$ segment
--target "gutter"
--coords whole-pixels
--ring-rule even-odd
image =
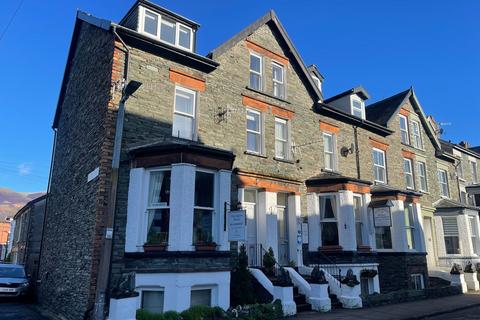
[[[113,149],[111,173],[110,177],[111,185],[107,206],[107,214],[105,228],[105,235],[102,253],[100,259],[95,298],[95,304],[93,318],[97,320],[101,320],[105,319],[106,304],[109,299],[109,295],[108,291],[110,280],[113,240],[113,234],[115,217],[116,203],[116,196],[118,185],[118,177],[120,158],[122,138],[125,113],[125,102],[128,96],[126,94],[125,89],[128,83],[128,75],[130,60],[130,50],[121,37],[117,34],[117,25],[112,25],[113,33],[117,39],[121,42],[125,49],[125,59],[122,95],[118,107],[115,135]]]

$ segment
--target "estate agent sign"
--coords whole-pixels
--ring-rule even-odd
[[[228,241],[246,241],[246,210],[238,210],[236,211],[230,211],[227,216],[228,218]]]
[[[390,208],[388,207],[378,207],[380,208],[375,208],[373,209],[374,223],[375,227],[391,227],[391,217]]]

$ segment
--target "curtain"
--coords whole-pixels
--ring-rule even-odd
[[[160,195],[164,174],[164,173],[160,171],[158,172],[152,172],[150,175],[149,189],[148,200],[148,208],[158,206],[160,199]],[[149,210],[148,223],[148,230],[150,230],[155,214],[155,210]]]

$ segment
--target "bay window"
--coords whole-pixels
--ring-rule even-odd
[[[413,145],[414,147],[419,149],[423,149],[423,143],[421,133],[420,125],[418,121],[413,120],[411,121],[412,129],[413,141]]]
[[[262,90],[263,74],[263,64],[262,57],[253,53],[250,53],[250,82],[249,84],[250,88],[260,91]]]
[[[384,151],[374,148],[373,151],[373,155],[374,175],[374,179],[376,182],[385,183],[387,182],[386,172],[386,168],[385,153]]]
[[[170,205],[170,180],[171,174],[170,170],[161,170],[157,171],[151,171],[149,177],[147,212],[148,216],[147,223],[146,244],[167,244],[168,240]]]
[[[363,240],[362,231],[362,225],[363,227],[362,218],[363,204],[363,200],[361,195],[354,195],[353,199],[353,203],[355,219],[355,226],[357,246],[366,245]]]
[[[476,161],[470,161],[470,165],[472,174],[472,183],[476,184],[478,182],[477,177],[477,165]]]
[[[173,117],[172,136],[185,139],[193,140],[195,137],[195,131],[196,123],[195,125],[196,111],[196,92],[188,89],[177,86],[175,89],[174,112]]]
[[[276,97],[283,99],[285,98],[285,90],[284,71],[284,66],[274,62],[272,65],[273,77],[273,95]]]
[[[247,137],[247,151],[258,154],[262,153],[263,138],[262,118],[260,112],[249,109],[247,109],[246,113],[247,127],[246,125]]]
[[[407,242],[407,246],[409,250],[414,250],[415,248],[415,232],[416,228],[415,227],[414,208],[413,204],[409,203],[405,203],[404,214],[406,233]]]
[[[326,196],[321,196],[319,197],[321,225],[321,241],[322,246],[335,246],[339,245],[339,238],[337,220],[337,215],[336,200],[333,195],[328,195]]]
[[[404,172],[406,183],[407,190],[408,189],[414,189],[414,181],[412,164],[412,160],[404,158],[403,160],[404,168]]]
[[[324,132],[323,135],[324,151],[325,169],[331,171],[335,171],[336,169],[336,162],[335,141],[335,135],[333,134]]]
[[[215,174],[211,172],[201,171],[197,170],[195,177],[194,211],[193,232],[193,244],[209,244],[213,243],[213,225],[214,203],[214,186]]]
[[[444,197],[449,197],[448,174],[447,176],[447,170],[438,169],[437,173],[439,182],[441,195]]]
[[[375,228],[376,248],[379,249],[392,249],[392,245],[391,228],[389,227],[377,227]]]
[[[408,121],[406,117],[402,115],[399,116],[400,122],[400,128],[401,138],[401,142],[405,144],[409,144],[410,142],[409,134]]]
[[[288,126],[287,120],[275,117],[275,154],[276,158],[283,159],[288,159],[289,157]]]
[[[473,254],[478,255],[477,246],[478,231],[477,226],[476,220],[477,220],[475,216],[469,216],[469,223],[470,227],[471,235],[472,246]]]
[[[458,226],[456,217],[442,217],[443,230],[444,234],[445,248],[447,254],[460,254],[459,237]]]

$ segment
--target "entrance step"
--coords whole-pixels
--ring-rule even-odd
[[[311,306],[306,300],[306,296],[300,293],[299,292],[297,287],[294,287],[293,290],[293,299],[296,305],[297,309],[297,313],[310,311],[312,310]]]

